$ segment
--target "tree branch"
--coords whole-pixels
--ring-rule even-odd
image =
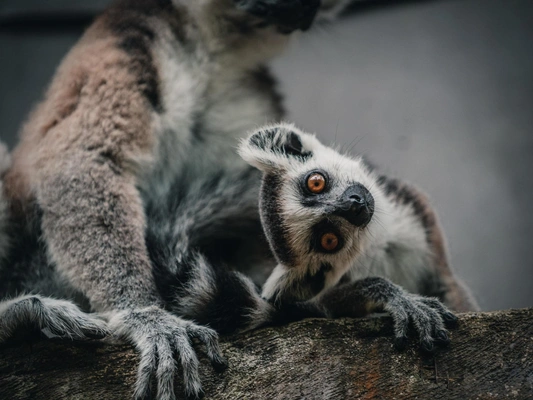
[[[533,309],[488,313],[467,314],[461,315],[459,327],[451,332],[452,346],[437,352],[433,357],[419,354],[414,343],[403,353],[393,350],[391,321],[388,317],[366,319],[308,320],[283,327],[262,329],[243,335],[223,339],[222,348],[230,363],[229,369],[223,373],[214,372],[203,356],[201,368],[205,390],[209,399],[267,399],[426,398],[430,399],[467,398],[533,398]],[[57,339],[26,345],[12,345],[0,347],[0,399],[127,399],[131,397],[137,366],[137,354],[128,346],[114,346],[95,343],[66,343]],[[182,386],[178,379],[177,393],[182,394]]]

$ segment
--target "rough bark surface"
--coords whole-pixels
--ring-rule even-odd
[[[283,327],[258,330],[247,334],[222,339],[222,347],[231,367],[223,373],[215,373],[202,356],[203,383],[208,399],[399,399],[408,398],[431,399],[487,399],[494,398],[533,399],[533,309],[488,313],[465,314],[460,317],[460,326],[451,332],[452,346],[440,350],[433,356],[423,355],[416,348],[414,341],[406,351],[399,353],[393,349],[391,336],[392,328],[390,318],[322,320],[308,320]],[[11,344],[0,348],[0,399],[129,399],[132,393],[137,364],[137,356],[131,347],[104,345],[97,343],[67,343],[56,339],[29,344]],[[177,389],[180,396],[182,387],[178,381]]]

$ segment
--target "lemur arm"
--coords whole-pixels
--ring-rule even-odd
[[[146,398],[151,390],[150,386],[153,376],[158,375],[157,396],[162,399],[174,399],[174,378],[178,368],[173,359],[178,352],[185,378],[185,388],[188,395],[199,396],[201,392],[197,358],[190,342],[194,337],[206,344],[211,361],[218,366],[226,364],[218,349],[216,332],[182,319],[162,309],[162,302],[153,281],[151,266],[144,241],[145,219],[141,197],[137,188],[141,171],[157,160],[153,160],[154,133],[152,124],[153,106],[153,82],[145,80],[146,66],[123,49],[127,44],[140,45],[144,39],[139,36],[135,26],[130,26],[130,37],[117,38],[108,27],[109,21],[104,17],[97,21],[63,63],[42,105],[37,109],[25,130],[23,141],[15,153],[14,164],[6,179],[12,202],[28,207],[34,202],[42,214],[41,227],[50,257],[59,271],[71,284],[88,298],[94,310],[107,313],[110,329],[113,334],[134,344],[141,355],[135,394],[135,398]],[[24,299],[19,299],[1,311],[3,315],[14,310],[23,313]],[[38,313],[43,310],[52,317],[54,303],[45,300],[42,307],[27,308]],[[69,315],[59,310],[58,319],[65,318],[70,324],[69,317],[77,318],[75,311]]]
[[[175,316],[162,309],[162,302],[152,278],[151,266],[144,241],[145,219],[141,198],[136,186],[142,162],[149,161],[152,137],[149,115],[150,111],[141,89],[135,85],[135,78],[123,70],[120,62],[123,55],[112,49],[101,49],[99,56],[109,63],[103,71],[96,69],[89,71],[78,98],[78,108],[64,120],[51,128],[37,144],[39,150],[36,154],[29,151],[24,155],[35,157],[32,182],[36,201],[42,213],[42,230],[52,259],[61,273],[66,276],[72,285],[87,296],[94,310],[107,313],[110,331],[115,335],[134,344],[141,355],[135,397],[144,398],[150,391],[150,383],[153,376],[158,375],[157,394],[162,399],[174,397],[174,379],[177,369],[174,359],[174,351],[178,352],[184,372],[186,393],[197,397],[201,392],[197,358],[190,342],[195,336],[207,345],[209,355],[214,364],[221,365],[225,363],[218,349],[216,332]],[[48,102],[53,101],[64,86],[52,87]],[[93,60],[89,58],[86,67],[90,69]]]
[[[52,258],[58,269],[68,277],[70,282],[90,299],[92,307],[96,310],[103,311],[131,309],[162,304],[152,281],[150,264],[144,244],[144,216],[140,196],[134,184],[136,178],[127,171],[125,165],[111,154],[110,146],[106,146],[102,141],[97,146],[97,150],[86,151],[72,146],[65,155],[51,158],[42,163],[36,184],[36,199],[42,211],[42,229]],[[99,125],[92,127],[95,132],[103,127]],[[115,132],[121,136],[127,132]]]

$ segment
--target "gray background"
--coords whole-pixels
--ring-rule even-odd
[[[470,286],[485,310],[533,306],[533,214],[530,209],[533,204],[533,36],[533,1],[529,0],[436,1],[391,3],[369,9],[360,7],[338,22],[302,35],[285,55],[273,63],[286,97],[290,118],[307,130],[317,133],[322,140],[365,154],[387,172],[412,182],[423,188],[434,202],[447,235],[453,266]],[[54,0],[0,0],[0,138],[13,147],[19,126],[42,93],[59,61],[79,36],[88,19],[108,1]]]

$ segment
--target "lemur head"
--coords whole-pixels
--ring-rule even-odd
[[[347,157],[330,148],[323,145],[312,135],[303,132],[288,123],[262,128],[240,144],[239,153],[243,159],[264,172],[260,200],[260,210],[262,223],[271,248],[279,264],[265,284],[263,290],[263,296],[271,301],[285,301],[308,300],[318,295],[328,288],[334,286],[353,264],[369,240],[374,222],[375,204],[380,202],[383,195],[377,188],[376,179],[362,159]]]

